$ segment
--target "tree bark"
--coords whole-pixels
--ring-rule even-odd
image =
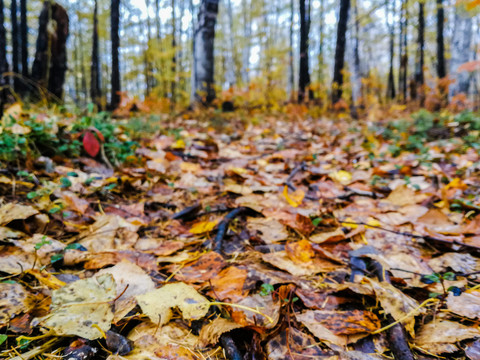
[[[445,56],[444,33],[444,13],[443,0],[437,0],[437,34],[436,38],[437,48],[437,74],[439,78],[444,78],[447,74],[446,69]]]
[[[325,24],[325,18],[324,14],[325,10],[325,0],[320,0],[320,10],[319,29],[319,33],[318,66],[318,81],[320,85],[323,82],[324,78],[324,64],[325,60],[324,53],[324,40],[325,36],[324,32]]]
[[[250,54],[250,40],[252,31],[251,24],[251,18],[248,14],[250,10],[249,4],[248,0],[242,0],[243,22],[244,26],[243,31],[243,36],[245,43],[243,47],[242,54],[242,63],[241,74],[243,85],[248,87],[249,83]]]
[[[352,87],[352,92],[353,112],[356,113],[356,106],[359,100],[362,96],[362,87],[361,82],[362,74],[360,60],[360,38],[360,29],[358,7],[358,0],[354,0],[354,4],[353,8],[354,12],[354,28],[355,32],[354,37],[353,52]]]
[[[215,99],[214,78],[214,48],[215,28],[218,12],[219,0],[202,0],[199,8],[197,24],[195,32],[194,45],[194,56],[195,78],[194,85],[196,102],[200,102],[204,104],[209,104]]]
[[[463,64],[471,60],[471,47],[473,32],[473,20],[471,16],[462,5],[457,5],[455,11],[454,25],[452,41],[452,46],[450,66],[450,76],[455,82],[449,86],[449,96],[454,96],[460,93],[468,94],[471,76],[469,72],[458,72],[458,67]]]
[[[228,27],[228,46],[229,46],[226,57],[226,80],[229,88],[233,88],[236,84],[235,63],[234,57],[235,49],[235,42],[234,35],[235,37],[233,26],[233,11],[232,4],[231,0],[227,0],[226,3],[227,7]]]
[[[12,55],[12,61],[13,81],[13,90],[18,93],[20,89],[19,72],[19,57],[20,53],[19,48],[19,36],[18,21],[17,0],[11,0],[11,6],[10,10],[11,16],[11,21]]]
[[[48,90],[50,94],[54,95],[54,100],[61,101],[63,97],[63,88],[65,80],[65,73],[67,69],[67,56],[66,43],[69,33],[69,18],[65,9],[57,3],[52,3],[49,1],[44,1],[43,7],[39,19],[39,26],[35,59],[33,64],[31,77],[43,88]],[[55,31],[48,31],[53,28]]]
[[[120,44],[119,33],[120,11],[120,0],[111,0],[111,55],[112,59],[111,82],[111,96],[110,109],[114,110],[113,109],[117,108],[120,102],[120,98],[121,84],[120,79],[119,56],[119,50]]]
[[[176,35],[177,37],[176,30],[176,4],[175,0],[171,0],[172,12],[172,40],[171,44],[173,53],[171,65],[171,82],[170,86],[171,94],[171,99],[173,105],[176,101],[176,94],[177,72],[177,50]]]
[[[396,96],[395,84],[394,75],[394,58],[395,54],[394,47],[394,25],[393,20],[395,13],[395,0],[391,1],[392,7],[391,11],[392,12],[388,11],[387,16],[387,26],[389,30],[389,51],[390,55],[389,68],[388,80],[387,89],[387,98],[394,99]],[[387,11],[388,7],[389,3],[387,3]],[[391,17],[391,20],[388,19]]]
[[[101,78],[100,65],[99,46],[98,23],[98,2],[99,1],[95,0],[94,6],[93,23],[92,53],[91,62],[91,82],[90,93],[91,101],[95,104],[100,108],[101,106]]]
[[[20,22],[21,44],[21,57],[22,71],[22,75],[24,79],[24,84],[22,87],[24,95],[28,88],[25,82],[29,77],[28,54],[28,31],[27,8],[27,0],[20,0]]]
[[[411,98],[416,98],[417,92],[418,92],[420,103],[423,107],[424,99],[424,92],[423,88],[424,82],[424,65],[425,31],[425,5],[423,1],[424,0],[420,0],[418,4],[419,5],[418,20],[418,27],[417,50],[414,81],[415,91]]]
[[[345,59],[346,35],[348,19],[350,4],[350,0],[341,0],[340,3],[339,19],[337,29],[337,35],[335,55],[335,61],[333,78],[332,93],[332,103],[334,104],[340,100],[342,96],[343,75],[344,63]]]
[[[407,41],[408,20],[407,5],[407,0],[402,0],[401,7],[400,16],[399,23],[400,21],[399,54],[399,91],[401,95],[401,100],[406,103],[407,100],[407,90],[408,86],[407,81],[408,56]]]
[[[289,58],[288,79],[287,88],[287,92],[289,96],[289,100],[293,102],[294,100],[295,83],[294,57],[293,53],[294,49],[293,45],[294,13],[294,0],[290,0],[290,13],[289,36],[289,50],[288,54]]]
[[[4,25],[5,21],[4,12],[4,0],[0,0],[0,120],[3,115],[3,108],[6,101],[6,94],[7,78],[3,75],[8,72],[8,65],[6,55],[6,50],[7,46],[6,39],[6,33]]]
[[[311,7],[310,0],[299,0],[300,8],[300,54],[299,77],[299,81],[298,102],[302,104],[305,100],[307,88],[310,86],[311,78],[310,80],[309,61],[309,41],[310,19],[310,9]],[[313,99],[313,95],[311,89],[307,89],[309,90],[309,97]]]

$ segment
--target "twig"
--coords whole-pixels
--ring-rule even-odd
[[[424,240],[433,242],[437,242],[448,245],[457,245],[462,246],[466,248],[473,249],[480,251],[480,246],[478,246],[462,243],[455,240],[447,240],[427,235],[420,235],[407,232],[403,232],[384,228],[380,226],[370,224],[362,222],[339,221],[343,224],[350,225],[355,225],[359,226],[362,225],[370,228],[374,228],[383,231],[389,232],[395,234]]]
[[[214,242],[215,251],[219,253],[223,252],[222,251],[222,247],[224,238],[228,228],[230,222],[236,217],[247,210],[248,209],[244,207],[240,207],[235,209],[228,213],[225,217],[220,223],[218,227],[217,235],[216,236]]]
[[[175,220],[189,218],[196,214],[200,210],[202,206],[198,203],[195,204],[184,209],[174,214],[173,214],[171,218]]]

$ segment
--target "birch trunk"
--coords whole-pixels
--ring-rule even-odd
[[[458,72],[458,67],[463,64],[471,60],[471,47],[473,32],[473,19],[461,5],[457,6],[455,11],[453,35],[451,44],[452,48],[450,66],[450,76],[455,82],[450,87],[449,93],[450,97],[454,96],[460,93],[468,94],[470,79],[470,73],[466,72]]]

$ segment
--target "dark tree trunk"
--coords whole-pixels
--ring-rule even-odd
[[[26,81],[29,77],[28,54],[28,32],[27,9],[27,0],[20,0],[20,18],[21,24],[20,22],[21,44],[21,53],[22,75]],[[26,90],[26,86],[22,87]]]
[[[414,85],[414,89],[415,93],[412,94],[412,98],[416,98],[417,92],[418,92],[420,103],[423,107],[424,97],[423,91],[424,79],[424,62],[425,34],[425,4],[421,1],[419,2],[418,23],[418,32],[417,47],[418,45],[416,60],[415,68]]]
[[[20,84],[19,77],[19,53],[20,55],[19,46],[19,38],[18,21],[17,0],[11,0],[11,25],[12,47],[12,61],[13,81],[13,90],[18,93]]]
[[[4,25],[5,20],[4,15],[4,4],[3,0],[0,0],[0,119],[3,115],[3,109],[6,99],[6,91],[5,87],[7,86],[7,80],[3,73],[8,72],[8,65],[6,57],[6,33]]]
[[[344,63],[345,59],[346,41],[346,33],[347,29],[348,17],[350,5],[350,0],[341,0],[340,5],[339,18],[337,30],[337,35],[335,55],[335,61],[333,78],[332,101],[333,105],[340,100],[342,96],[343,75]]]
[[[202,0],[200,4],[197,24],[194,36],[194,70],[195,78],[194,85],[196,101],[202,102],[208,104],[212,102],[215,97],[214,82],[214,48],[215,28],[218,12],[219,0]]]
[[[300,33],[300,55],[299,78],[299,85],[298,102],[303,103],[306,96],[306,92],[307,88],[309,88],[311,80],[310,78],[309,63],[309,42],[310,20],[310,11],[311,7],[310,0],[300,0],[300,26],[301,24]],[[308,89],[309,93],[309,98],[313,100],[313,93],[311,89]]]
[[[173,54],[171,66],[172,77],[171,80],[171,96],[172,104],[176,103],[176,86],[177,80],[176,76],[177,70],[177,55],[176,46],[177,48],[176,39],[176,27],[175,0],[171,0],[172,12],[172,42],[171,42]]]
[[[444,78],[446,75],[445,51],[444,38],[444,15],[443,0],[437,0],[437,35],[436,39],[437,45],[437,73],[439,78]]]
[[[120,45],[119,34],[120,8],[120,0],[111,0],[111,39],[112,47],[111,51],[112,61],[111,84],[111,98],[110,107],[112,110],[118,107],[120,100],[120,95],[121,87],[120,80],[119,57],[119,49]]]
[[[62,100],[63,96],[63,87],[65,80],[65,73],[67,69],[67,58],[66,43],[69,33],[69,20],[67,12],[63,7],[56,3],[52,3],[49,1],[44,1],[43,7],[39,19],[39,26],[35,59],[33,64],[31,77],[44,89],[46,89],[54,96],[57,101]],[[54,22],[56,31],[49,33],[49,21]]]
[[[290,13],[289,36],[289,48],[288,55],[289,59],[288,82],[288,89],[289,101],[293,102],[294,100],[295,81],[294,64],[293,32],[294,24],[294,0],[290,0]]]
[[[400,35],[399,42],[400,46],[399,55],[399,91],[401,95],[401,100],[406,102],[407,98],[407,71],[408,65],[407,32],[408,19],[407,8],[407,0],[402,0],[401,6],[400,19]]]
[[[95,0],[94,8],[93,21],[93,32],[92,47],[91,70],[91,83],[90,94],[92,102],[99,107],[101,106],[101,79],[100,68],[99,47],[98,24],[98,5],[97,0]]]
[[[394,48],[394,24],[389,22],[388,21],[388,14],[387,17],[387,22],[389,30],[389,50],[390,56],[389,69],[387,89],[387,98],[394,99],[396,96],[395,84],[394,75],[394,55],[395,57]],[[393,0],[391,14],[393,19],[395,11],[395,1]],[[388,9],[388,2],[387,4],[387,11]]]

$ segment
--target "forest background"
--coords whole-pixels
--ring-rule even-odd
[[[52,92],[67,103],[84,106],[92,102],[103,108],[118,106],[121,94],[138,97],[149,110],[168,112],[173,108],[184,109],[193,102],[195,92],[205,87],[205,79],[195,80],[193,45],[198,25],[205,14],[199,9],[214,5],[215,41],[212,72],[216,93],[222,100],[250,108],[276,108],[291,101],[308,102],[325,110],[333,103],[337,103],[337,109],[356,111],[395,102],[423,106],[435,111],[451,102],[452,108],[461,109],[479,105],[478,49],[480,40],[480,19],[476,0],[424,1],[401,0],[341,1],[319,0],[289,0],[263,1],[243,0],[211,1],[147,0],[128,1],[82,0],[57,3],[65,8],[68,18],[64,89]],[[4,47],[3,83],[10,96],[35,92],[42,76],[35,74],[34,60],[38,53],[38,35],[44,32],[39,24],[39,15],[49,2],[18,0],[2,0],[0,4],[4,16],[0,24],[0,53]],[[56,21],[54,26],[59,30],[62,22]]]

